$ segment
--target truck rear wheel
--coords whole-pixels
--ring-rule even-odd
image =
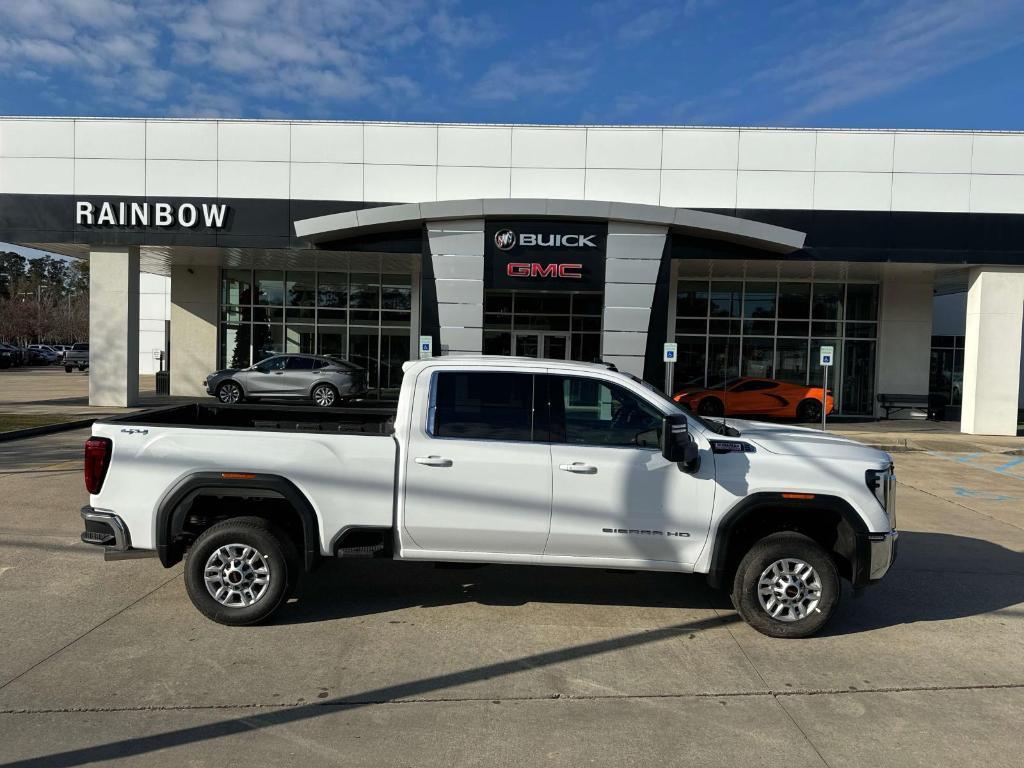
[[[768,536],[755,543],[740,563],[735,576],[732,595],[733,604],[745,621],[761,633],[776,638],[802,638],[816,633],[828,622],[839,602],[841,584],[835,564],[828,552],[810,537],[794,532],[780,532]]]
[[[256,517],[241,517],[227,520],[210,527],[199,536],[189,551],[185,566],[185,581],[188,594],[195,607],[213,621],[227,625],[251,625],[268,619],[285,600],[298,576],[299,562],[295,547],[285,533],[267,521]]]

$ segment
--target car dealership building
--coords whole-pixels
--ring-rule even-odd
[[[605,361],[661,385],[663,342],[678,342],[677,387],[718,386],[741,375],[820,384],[819,348],[833,345],[836,361],[828,377],[840,414],[876,415],[878,394],[929,394],[943,379],[961,404],[964,432],[1015,435],[1019,405],[1024,284],[1024,134],[964,132],[179,120],[2,118],[0,122],[0,239],[89,260],[91,276],[91,403],[98,405],[131,405],[138,392],[140,272],[170,277],[169,363],[172,395],[203,395],[202,379],[216,368],[246,366],[276,352],[337,353],[365,366],[374,392],[390,396],[400,383],[402,363],[421,354],[421,337],[429,337],[432,353],[521,355]],[[933,326],[934,297],[967,291],[963,332],[950,342],[949,364],[937,370]]]

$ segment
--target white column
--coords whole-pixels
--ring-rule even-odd
[[[1024,319],[1024,269],[980,267],[971,269],[969,277],[962,398],[961,431],[969,434],[1016,435],[1020,385],[1022,323]]]
[[[138,403],[139,286],[140,276],[138,247],[107,247],[90,251],[89,261],[90,281],[90,348],[89,403],[94,406],[132,406]]]
[[[929,391],[930,357],[934,284],[934,277],[930,267],[922,266],[891,265],[885,271],[880,285],[876,394],[900,394],[927,395]]]
[[[482,349],[484,249],[484,220],[456,220],[452,221],[431,221],[426,224],[436,290],[441,350],[435,350],[435,354],[480,354]]]
[[[615,364],[619,370],[643,377],[648,333],[656,283],[666,241],[667,227],[611,221],[608,226],[602,344],[602,360]]]
[[[218,267],[173,265],[171,280],[170,365],[170,395],[206,397],[203,382],[206,376],[217,369],[219,271]]]

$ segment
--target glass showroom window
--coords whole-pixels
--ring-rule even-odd
[[[676,378],[678,388],[721,387],[740,377],[770,378],[800,384],[821,386],[822,374],[817,361],[821,345],[830,344],[836,348],[836,365],[830,373],[830,387],[838,398],[838,409],[845,413],[872,413],[878,297],[877,284],[799,281],[786,282],[757,280],[703,280],[686,278],[677,282],[675,332],[679,348]]]
[[[401,382],[401,365],[410,358],[412,299],[412,271],[404,262],[386,256],[359,255],[343,259],[344,268],[327,271],[243,270],[223,270],[221,282],[221,321],[219,351],[221,367],[243,368],[277,353],[309,353],[343,357],[367,369],[368,387],[383,396],[395,395]]]
[[[965,336],[932,336],[931,345],[930,383],[929,394],[941,396],[942,402],[948,405],[959,406],[962,398]]]

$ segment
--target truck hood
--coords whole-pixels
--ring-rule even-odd
[[[740,432],[742,438],[774,454],[815,458],[857,460],[872,463],[884,464],[890,462],[891,458],[887,453],[850,439],[816,429],[790,425],[728,418],[726,423]]]

